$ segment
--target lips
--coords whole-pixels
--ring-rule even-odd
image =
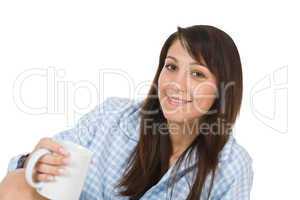
[[[181,99],[177,97],[167,96],[167,97],[169,104],[177,106],[180,105],[184,105],[191,102],[191,100],[189,100]]]

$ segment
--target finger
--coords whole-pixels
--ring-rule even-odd
[[[50,181],[54,180],[55,177],[52,175],[40,173],[38,173],[34,176],[34,180],[37,181]]]
[[[64,168],[60,167],[58,167],[50,165],[39,163],[36,165],[36,169],[37,173],[42,173],[46,174],[53,175],[55,176],[64,174],[65,170]]]
[[[50,150],[51,151],[61,155],[68,156],[69,156],[69,154],[59,143],[55,142],[52,138],[49,138],[45,137],[47,138],[42,138],[39,143],[37,148],[45,148]]]
[[[56,154],[49,154],[44,156],[38,161],[41,163],[52,165],[58,166],[63,165],[68,165],[70,161],[70,158],[68,157],[63,156]]]

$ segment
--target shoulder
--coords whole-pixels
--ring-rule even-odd
[[[236,141],[232,134],[231,134],[228,140],[221,151],[219,155],[219,162],[218,167],[216,171],[213,189],[213,199],[249,199],[250,193],[252,187],[253,177],[252,163],[252,159],[250,155],[246,149]],[[209,183],[208,181],[207,187]]]
[[[110,97],[105,98],[103,102],[96,107],[101,111],[106,112],[112,112],[112,113],[116,112],[120,112],[132,109],[138,108],[138,105],[141,100],[132,99],[123,97],[110,96]]]
[[[220,157],[219,159],[220,161],[219,166],[221,169],[221,171],[225,171],[226,175],[230,175],[233,177],[238,177],[248,175],[252,175],[252,162],[253,162],[252,158],[247,150],[241,145],[237,142],[233,135],[230,135],[230,136],[227,142],[220,153]]]
[[[94,116],[90,118],[92,118],[96,124],[100,124],[106,128],[113,127],[117,128],[124,134],[128,137],[133,140],[138,141],[139,135],[139,131],[138,131],[140,123],[140,112],[144,99],[133,99],[122,97],[111,96],[106,98],[102,103],[96,106],[90,114]]]
[[[122,97],[110,96],[112,97],[107,97],[104,101],[102,107],[101,105],[99,106],[104,108],[104,111],[117,112],[128,112],[133,111],[139,109],[141,104],[144,101],[142,100],[133,99]]]
[[[108,120],[118,119],[124,116],[132,114],[134,111],[138,110],[143,100],[139,100],[122,97],[111,96],[106,98],[101,103],[97,105],[89,112],[82,116],[81,121],[91,120],[96,121],[103,120],[107,121]]]
[[[103,114],[111,116],[115,116],[120,120],[124,120],[127,122],[136,122],[138,119],[140,113],[139,112],[141,108],[143,101],[143,100],[132,99],[123,97],[118,97],[112,96],[114,97],[109,97],[105,99],[102,105],[98,106],[98,109],[102,110]]]

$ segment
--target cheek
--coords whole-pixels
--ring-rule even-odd
[[[193,98],[194,100],[191,105],[193,108],[191,109],[193,113],[205,114],[210,108],[213,104],[216,98],[217,91],[216,86],[217,85],[213,84],[209,83],[210,84],[205,84],[194,88],[193,93]]]
[[[163,72],[161,72],[158,79],[158,84],[159,90],[163,84],[162,84],[164,79],[164,75]]]
[[[164,88],[166,88],[167,83],[171,82],[170,81],[170,78],[169,77],[164,71],[163,69],[159,76],[158,81],[158,91],[160,92],[164,90]]]
[[[163,82],[164,78],[163,80],[163,74],[161,73],[158,79],[158,83],[157,88],[158,86],[158,95],[160,98],[161,92],[163,89]]]

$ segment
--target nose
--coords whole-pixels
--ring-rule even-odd
[[[185,93],[189,90],[188,89],[189,86],[187,73],[183,70],[182,70],[178,72],[174,78],[172,82],[174,83],[174,87],[172,87],[177,89],[175,90],[183,91],[181,92]]]

